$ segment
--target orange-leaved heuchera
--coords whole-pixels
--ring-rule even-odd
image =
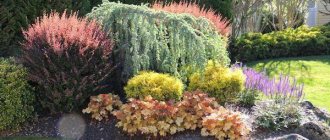
[[[232,140],[238,140],[245,139],[249,133],[250,132],[250,128],[246,125],[240,113],[238,112],[234,112],[226,109],[220,106],[217,110],[208,116],[204,117],[202,123],[203,129],[202,127],[201,134],[204,136],[214,136],[218,139],[223,139],[228,138]]]
[[[110,112],[114,110],[115,108],[119,108],[122,104],[122,103],[120,100],[119,96],[110,94],[98,94],[100,95],[90,97],[90,101],[87,108],[83,109],[82,112],[84,113],[88,113],[92,115],[92,118],[97,120],[100,121],[103,119],[108,119],[110,115]]]
[[[183,131],[183,129],[180,130],[176,125],[176,115],[178,110],[174,103],[169,101],[167,102],[155,100],[149,95],[142,100],[136,99],[131,98],[129,103],[123,105],[118,111],[114,111],[113,114],[120,121],[116,125],[117,127],[121,127],[124,131],[131,135],[140,133],[145,134],[151,134],[155,136],[159,135],[164,136],[168,134],[173,134],[179,131]]]
[[[145,97],[144,99],[137,99],[131,98],[127,104],[123,104],[120,109],[112,112],[112,114],[120,121],[115,125],[121,128],[130,135],[145,134],[151,134],[155,136],[165,136],[169,134],[174,134],[186,130],[194,130],[197,128],[202,128],[202,135],[207,136],[214,136],[220,139],[227,138],[227,137],[236,139],[245,137],[248,133],[249,129],[243,121],[241,113],[233,112],[218,105],[215,98],[210,98],[207,94],[200,91],[196,91],[184,93],[182,100],[175,103],[174,100],[170,101],[160,101],[153,99],[150,95]]]
[[[186,92],[184,93],[182,101],[178,102],[177,104],[178,110],[177,117],[183,120],[181,128],[182,127],[185,129],[196,130],[194,129],[198,128],[202,127],[202,118],[209,115],[210,114],[216,110],[219,106],[215,98],[213,98],[209,97],[207,93],[204,93],[198,90],[196,91],[190,92]]]
[[[230,35],[230,29],[229,21],[225,18],[215,12],[214,10],[210,9],[206,9],[203,7],[199,7],[199,5],[195,3],[191,2],[189,3],[185,2],[181,2],[179,3],[173,2],[169,4],[164,5],[162,2],[159,2],[152,5],[152,8],[157,10],[161,10],[173,13],[183,13],[190,14],[196,17],[202,17],[206,18],[213,23],[218,32],[223,35],[226,36]]]
[[[100,83],[106,79],[112,70],[112,65],[109,61],[112,48],[112,42],[108,38],[108,34],[102,31],[102,27],[94,21],[90,21],[85,18],[78,18],[76,12],[68,16],[65,11],[62,15],[55,12],[44,15],[36,20],[35,24],[30,25],[28,29],[23,32],[25,40],[22,44],[22,54],[19,60],[28,68],[29,74],[29,79],[33,84],[37,86],[38,91],[37,98],[43,108],[52,112],[69,112],[76,109],[79,109],[88,98],[101,88]]]

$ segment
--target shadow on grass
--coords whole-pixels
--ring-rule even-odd
[[[311,56],[305,57],[287,58],[273,59],[257,61],[249,63],[248,64],[249,67],[253,67],[257,69],[259,71],[265,70],[267,75],[272,76],[276,75],[281,74],[281,73],[286,75],[291,74],[294,72],[298,74],[301,74],[305,79],[311,77],[311,66],[305,64],[306,61],[312,61],[319,62],[323,63],[327,65],[330,65],[330,55],[325,55],[327,56]]]

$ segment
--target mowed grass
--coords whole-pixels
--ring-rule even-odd
[[[330,113],[330,55],[325,56],[312,56],[304,57],[288,58],[274,59],[259,61],[252,62],[247,64],[247,66],[254,68],[259,71],[266,70],[267,75],[271,77],[278,76],[282,73],[288,75],[297,79],[299,83],[304,83],[305,99],[310,101],[316,106],[325,109]]]

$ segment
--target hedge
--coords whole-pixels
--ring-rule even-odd
[[[325,55],[330,54],[330,26],[322,26],[314,27],[310,28],[306,26],[302,26],[295,29],[290,28],[282,31],[273,32],[264,34],[260,33],[250,33],[244,34],[232,42],[229,49],[232,61],[243,61],[243,62],[274,58],[285,57],[307,56],[314,55]]]

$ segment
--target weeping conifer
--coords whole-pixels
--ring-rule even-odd
[[[191,71],[202,70],[205,66],[207,60],[212,59],[219,62],[224,65],[227,65],[229,61],[226,49],[226,38],[218,34],[211,22],[204,18],[196,18],[188,14],[176,14],[160,11],[153,10],[144,5],[140,6],[128,5],[119,3],[105,2],[100,6],[95,8],[87,16],[100,22],[106,31],[112,34],[116,43],[114,50],[114,61],[117,66],[117,74],[124,83],[139,71],[144,70],[151,70],[159,72],[169,73],[186,81],[187,74]]]

